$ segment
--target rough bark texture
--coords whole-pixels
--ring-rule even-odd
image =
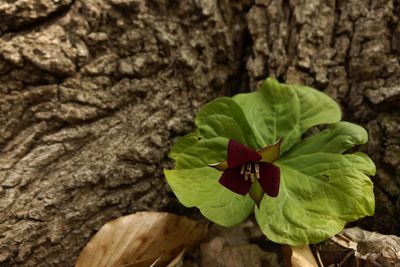
[[[400,113],[399,107],[400,99],[400,0],[394,0],[318,0],[256,1],[246,15],[248,27],[252,38],[251,55],[247,62],[247,67],[251,88],[255,88],[257,81],[268,75],[276,77],[281,80],[310,85],[327,93],[341,104],[344,119],[363,125],[369,131],[369,143],[362,149],[372,157],[377,166],[377,175],[373,178],[377,203],[375,216],[364,221],[363,227],[385,233],[400,234]]]
[[[230,95],[240,90],[253,90],[259,81],[269,75],[282,80],[310,85],[326,92],[341,103],[345,119],[362,124],[369,130],[370,142],[363,149],[372,156],[378,167],[378,175],[374,178],[377,203],[376,216],[364,222],[368,228],[394,234],[400,234],[400,123],[398,105],[400,97],[400,0],[278,0],[260,1],[196,0],[191,1],[119,0],[0,0],[0,257],[0,266],[71,266],[84,245],[100,226],[110,219],[140,210],[173,210],[177,204],[163,179],[162,168],[170,165],[166,155],[175,138],[191,130],[195,113],[201,105],[219,95]]]

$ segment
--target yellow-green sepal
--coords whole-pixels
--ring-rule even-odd
[[[277,142],[273,144],[261,149],[257,151],[258,154],[262,156],[261,162],[262,161],[271,163],[278,159],[280,155],[280,148],[283,140],[282,136]]]
[[[249,194],[252,199],[253,199],[259,209],[260,205],[260,204],[264,195],[264,191],[258,181],[259,180],[255,180],[250,188]]]

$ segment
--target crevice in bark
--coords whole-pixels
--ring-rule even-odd
[[[17,24],[13,23],[7,24],[8,28],[8,29],[2,32],[0,30],[0,37],[3,37],[3,35],[12,34],[19,34],[20,32],[24,32],[31,31],[40,26],[44,24],[49,24],[53,23],[58,19],[68,13],[70,9],[73,5],[76,0],[71,0],[71,3],[60,8],[55,10],[54,12],[49,13],[45,16],[44,17],[40,17],[34,20],[29,20],[20,24]],[[10,18],[10,21],[12,21],[12,18]]]

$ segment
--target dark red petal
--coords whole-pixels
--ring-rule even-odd
[[[236,167],[238,168],[229,169],[225,170],[218,182],[228,189],[234,192],[242,195],[246,195],[249,191],[252,184],[250,180],[245,181],[244,176],[240,174],[241,167]]]
[[[244,163],[252,161],[257,161],[261,159],[262,158],[257,152],[246,146],[234,140],[230,139],[228,144],[227,155],[228,168],[233,168],[243,164]]]
[[[267,195],[274,197],[278,196],[279,191],[280,179],[280,171],[279,167],[276,166],[271,163],[263,162],[259,162],[258,165],[259,165],[260,177],[259,183]]]

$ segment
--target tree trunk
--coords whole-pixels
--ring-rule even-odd
[[[247,61],[247,67],[251,88],[255,88],[257,81],[266,76],[274,76],[281,80],[310,85],[327,93],[341,104],[344,119],[363,125],[369,131],[369,142],[361,149],[371,156],[377,166],[377,175],[373,178],[377,204],[374,218],[366,218],[361,226],[371,230],[377,230],[384,233],[400,234],[400,106],[400,0],[290,0],[256,1],[246,15],[247,24],[252,40],[251,50],[252,54]]]
[[[181,209],[164,181],[162,168],[172,166],[166,155],[175,139],[193,129],[193,116],[200,106],[217,96],[255,89],[258,82],[269,75],[282,80],[310,85],[324,91],[341,103],[345,119],[362,124],[369,130],[370,141],[363,149],[373,158],[379,170],[374,180],[377,203],[376,216],[363,222],[366,228],[399,235],[400,223],[400,119],[397,104],[400,97],[400,0],[276,0],[262,1],[194,0],[190,1],[156,0],[62,0],[12,1],[0,0],[0,266],[72,266],[80,251],[93,234],[106,222],[119,216],[141,210],[172,210]]]

